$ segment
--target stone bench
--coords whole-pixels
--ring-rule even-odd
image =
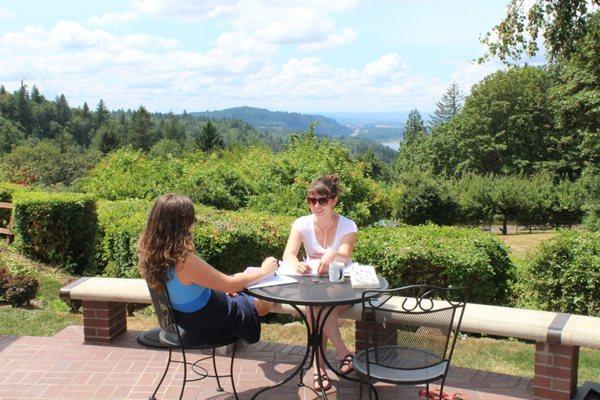
[[[600,349],[600,318],[577,315],[468,303],[465,310],[460,331],[466,332],[531,340],[536,342],[534,381],[534,399],[570,400],[577,388],[577,379],[579,346]],[[95,277],[80,279],[60,289],[61,299],[82,300],[83,308],[84,336],[86,341],[109,342],[126,331],[127,303],[151,304],[151,298],[145,281],[140,279],[106,278]],[[364,330],[361,320],[361,305],[357,304],[341,314],[342,318],[355,320],[357,344],[364,339]],[[289,305],[276,304],[272,313],[295,314],[295,310]]]

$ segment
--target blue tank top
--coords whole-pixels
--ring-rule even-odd
[[[185,285],[178,279],[174,269],[170,267],[167,273],[168,279],[166,283],[172,306],[177,311],[189,313],[197,311],[203,308],[208,302],[211,296],[211,289],[195,284]]]

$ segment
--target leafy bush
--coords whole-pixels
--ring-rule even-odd
[[[51,193],[32,192],[28,193],[16,193],[13,198],[15,218],[15,230],[23,250],[28,255],[37,260],[54,264],[59,264],[69,272],[80,274],[93,265],[94,246],[97,232],[97,219],[95,201],[91,196],[73,193]]]
[[[37,294],[39,287],[39,282],[33,277],[25,275],[16,275],[11,277],[7,285],[4,295],[6,301],[14,306],[20,306],[27,305]]]
[[[423,171],[416,169],[403,173],[399,178],[401,191],[398,198],[394,203],[394,216],[407,224],[416,225],[431,222],[442,225],[450,225],[455,222],[458,207],[455,200],[452,196],[449,183],[438,179],[429,171]]]
[[[353,162],[350,158],[346,149],[339,144],[320,140],[313,136],[310,131],[295,138],[287,149],[273,158],[258,181],[257,195],[250,197],[248,207],[254,210],[265,211],[275,214],[282,214],[296,217],[307,213],[308,209],[305,202],[306,191],[311,181],[326,174],[335,173],[339,175],[342,186],[342,192],[337,208],[338,212],[352,219],[360,226],[373,223],[389,215],[390,206],[384,191],[378,183],[364,176],[364,164]]]
[[[182,174],[183,160],[175,157],[171,158],[159,157],[150,159],[140,151],[124,148],[111,153],[105,158],[90,172],[89,176],[78,182],[77,189],[103,199],[114,200],[121,200],[129,198],[152,199],[173,190],[175,183]]]
[[[469,301],[487,304],[504,305],[508,303],[509,293],[509,284],[513,274],[514,267],[510,260],[506,246],[492,235],[472,229],[428,225],[393,228],[370,228],[359,231],[353,258],[359,262],[377,266],[379,272],[388,280],[391,288],[413,284],[431,284],[443,286],[461,286],[469,289]]]
[[[194,240],[198,254],[209,263],[225,273],[239,272],[249,265],[258,265],[267,255],[280,256],[283,252],[292,219],[288,217],[275,216],[251,211],[236,212],[217,210],[203,205],[196,208],[198,221],[194,228]],[[103,275],[117,277],[138,277],[137,264],[137,242],[146,222],[147,215],[152,203],[138,200],[127,200],[114,202],[99,202],[99,238],[97,252],[97,264],[105,270]]]
[[[2,298],[3,297],[10,279],[10,274],[7,269],[1,267],[0,272],[0,298]]]
[[[523,305],[550,311],[556,311],[600,317],[600,261],[600,233],[566,230],[560,231],[559,235],[542,243],[534,258],[526,267],[520,282],[520,300]]]

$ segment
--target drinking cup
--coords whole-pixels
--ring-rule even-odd
[[[343,272],[344,263],[335,261],[330,263],[329,270],[328,275],[329,273],[329,281],[332,282],[342,282],[344,278],[343,274],[344,270]]]

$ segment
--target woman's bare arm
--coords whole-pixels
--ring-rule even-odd
[[[299,273],[306,273],[310,271],[310,267],[305,263],[299,261],[298,257],[298,253],[300,249],[303,239],[302,234],[298,231],[292,227],[284,252],[283,256],[283,260],[295,266]]]
[[[318,273],[323,274],[327,273],[329,266],[332,261],[338,261],[346,263],[351,259],[351,255],[356,241],[357,232],[353,232],[347,234],[342,237],[340,241],[340,245],[337,251],[330,249],[328,249],[322,257],[318,269]]]
[[[227,275],[215,269],[195,254],[189,254],[186,258],[183,264],[177,271],[177,276],[183,284],[196,284],[219,291],[231,293],[241,291],[254,282],[259,280],[275,271],[277,267],[277,262],[275,258],[271,257],[265,260],[262,264],[261,268],[250,272],[233,275]]]

